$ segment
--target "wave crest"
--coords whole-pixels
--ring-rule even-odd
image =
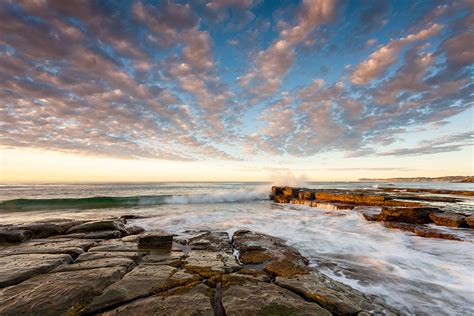
[[[0,202],[0,210],[14,211],[40,209],[83,209],[106,208],[128,207],[141,206],[148,206],[168,204],[200,204],[223,203],[241,202],[270,199],[267,191],[236,191],[234,192],[226,192],[207,194],[185,195],[167,195],[145,196],[131,196],[125,197],[115,196],[103,196],[79,198],[63,198],[41,199],[17,199]]]

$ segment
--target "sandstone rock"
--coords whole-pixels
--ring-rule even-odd
[[[314,193],[309,191],[301,191],[299,192],[298,193],[298,198],[303,200],[307,200],[312,199],[315,197]]]
[[[140,234],[145,232],[145,229],[139,226],[127,226],[126,229],[129,234],[132,235]]]
[[[176,267],[180,266],[183,262],[185,256],[183,252],[181,251],[173,251],[172,249],[172,251],[164,253],[160,253],[158,254],[152,253],[142,258],[142,262],[145,264],[166,265]]]
[[[436,238],[452,240],[462,240],[462,239],[452,234],[446,233],[439,230],[421,225],[411,224],[407,223],[393,222],[384,222],[384,227],[391,228],[400,229],[405,231],[409,231],[421,237]]]
[[[191,239],[187,243],[192,250],[199,250],[220,251],[224,251],[232,254],[232,247],[230,238],[227,232],[205,232],[205,233]]]
[[[299,190],[298,188],[286,187],[284,187],[282,191],[283,195],[287,197],[296,197]]]
[[[63,315],[67,314],[74,315],[76,311],[89,303],[93,297],[100,294],[102,290],[112,283],[118,281],[126,271],[123,267],[113,267],[111,268],[102,268],[86,270],[45,274],[31,278],[19,284],[5,288],[0,291],[0,315],[6,316],[31,315]]]
[[[0,242],[7,242],[11,243],[22,242],[30,239],[32,235],[31,231],[25,230],[18,230],[14,229],[10,230],[2,229],[0,231]]]
[[[100,244],[89,249],[89,252],[132,252],[136,253],[138,252],[145,253],[149,253],[149,250],[140,248],[137,243],[137,242],[112,239],[113,240],[107,240],[101,243]]]
[[[60,272],[73,271],[93,269],[102,268],[113,267],[117,267],[119,266],[124,268],[128,271],[136,264],[132,259],[124,258],[104,258],[90,261],[85,261],[72,264],[62,265],[54,269],[53,272]]]
[[[282,195],[283,193],[283,188],[281,187],[276,186],[272,186],[272,193],[275,195]]]
[[[185,287],[147,298],[141,299],[119,307],[113,310],[103,313],[104,316],[127,315],[175,315],[214,316],[214,311],[211,304],[212,294],[212,290],[203,284],[198,284],[191,287]]]
[[[95,244],[95,241],[65,240],[46,239],[44,240],[34,240],[26,242],[16,246],[7,247],[0,250],[0,255],[25,254],[68,254],[75,258],[76,258],[91,246]]]
[[[439,208],[425,207],[417,207],[413,208],[409,207],[403,208],[383,207],[378,220],[387,221],[408,223],[415,224],[420,224],[431,223],[432,221],[429,214],[440,212]]]
[[[105,220],[101,221],[97,221],[89,222],[74,226],[70,228],[66,231],[67,234],[76,233],[85,233],[89,232],[117,230],[124,234],[128,234],[123,223],[118,220]]]
[[[461,227],[465,222],[464,220],[465,216],[463,215],[458,214],[450,212],[446,212],[444,213],[431,213],[429,216],[432,221],[437,225],[453,227]]]
[[[73,261],[72,257],[66,254],[20,254],[16,255],[12,255],[3,257],[0,257],[0,287],[4,287],[16,284],[21,282],[36,275],[46,273],[58,266],[64,263],[72,263]]]
[[[113,252],[87,252],[80,255],[75,261],[77,263],[88,261],[99,260],[97,259],[118,258],[127,258],[133,260],[135,263],[147,253],[141,252],[119,252],[115,251]]]
[[[235,271],[240,268],[233,255],[225,252],[218,252],[199,250],[195,250],[189,252],[186,259],[185,258],[184,267],[189,272],[195,273],[205,278],[219,277],[226,273],[230,273]]]
[[[317,192],[315,196],[317,200],[337,202],[341,202],[361,204],[366,203],[369,205],[378,204],[383,204],[386,200],[386,196],[367,195],[345,194],[336,194],[328,192]]]
[[[301,256],[299,252],[295,249],[286,245],[283,240],[266,235],[244,230],[234,232],[233,239],[234,246],[239,252],[239,259],[242,264],[256,264],[263,263],[262,269],[270,274],[280,276],[288,276],[308,273],[309,271],[307,259]]]
[[[387,305],[380,299],[373,296],[366,295],[348,286],[338,282],[318,273],[308,274],[289,278],[281,277],[276,277],[275,284],[299,294],[311,301],[315,301],[329,311],[337,315],[355,315],[361,311],[365,311],[371,314],[382,315],[397,315],[398,313],[391,307]]]
[[[177,270],[173,267],[167,266],[140,265],[125,275],[122,279],[106,288],[102,294],[94,298],[90,304],[84,311],[88,313],[92,313],[96,312],[125,303],[129,302],[135,299],[147,296],[170,289],[171,288],[184,285],[192,282],[199,281],[198,277]]]
[[[74,224],[69,225],[69,223],[56,224],[54,223],[32,223],[34,224],[23,225],[18,228],[28,230],[32,233],[32,238],[44,238],[57,235],[64,234],[67,229]]]
[[[121,232],[117,230],[105,230],[107,231],[102,231],[83,233],[75,233],[50,237],[51,239],[60,238],[66,238],[87,239],[114,239],[122,237],[122,232]]]
[[[231,285],[223,288],[222,297],[222,303],[227,316],[239,315],[237,316],[258,315],[331,315],[331,313],[317,304],[313,303],[307,302],[299,296],[285,289],[269,283],[259,283],[257,284],[249,282],[241,285]]]
[[[151,233],[147,233],[140,235],[138,242],[139,247],[142,248],[171,248],[173,239],[173,235],[163,232],[149,232]]]
[[[474,228],[474,215],[470,215],[470,216],[465,217],[465,222],[466,220],[467,225],[469,225],[469,227]]]

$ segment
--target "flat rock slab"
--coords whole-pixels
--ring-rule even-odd
[[[199,284],[193,287],[181,289],[142,299],[133,302],[122,306],[110,311],[99,314],[104,316],[127,315],[187,315],[214,316],[214,310],[211,303],[213,296],[213,291],[208,287],[203,284]]]
[[[132,259],[124,258],[102,258],[104,259],[99,259],[91,261],[85,261],[77,263],[65,265],[62,265],[54,269],[53,272],[58,272],[75,271],[93,269],[111,267],[115,267],[119,266],[124,268],[128,271],[136,264]]]
[[[388,228],[401,229],[399,230],[409,231],[421,237],[433,238],[437,238],[451,240],[457,240],[461,241],[463,239],[453,234],[447,233],[434,228],[428,227],[424,225],[409,224],[405,223],[395,222],[383,222],[384,226]]]
[[[270,283],[247,283],[240,285],[232,285],[223,289],[222,294],[222,305],[225,309],[226,315],[233,316],[288,315],[305,315],[309,316],[316,315],[321,315],[328,316],[332,315],[329,311],[319,306],[318,304],[305,301],[303,298],[290,291]]]
[[[81,233],[73,233],[65,235],[60,235],[52,237],[53,238],[65,238],[86,239],[112,239],[119,238],[123,236],[122,232],[118,230],[106,230],[104,231],[93,232]]]
[[[277,276],[289,276],[309,273],[308,261],[295,249],[286,245],[283,240],[274,237],[245,230],[234,232],[233,239],[234,246],[239,252],[239,261],[245,265],[249,264],[252,265],[259,264],[262,269],[270,274]]]
[[[76,258],[96,242],[92,241],[70,240],[59,240],[45,239],[43,240],[34,240],[16,245],[0,247],[0,257],[9,255],[18,254],[68,254],[75,258]]]
[[[224,252],[209,251],[199,250],[195,250],[188,253],[186,260],[185,258],[184,266],[185,270],[198,274],[203,277],[209,278],[222,275],[226,273],[230,273],[235,271],[239,269],[240,267],[236,261],[235,257],[231,254]]]
[[[156,248],[160,249],[165,248],[171,248],[173,240],[173,236],[174,235],[163,232],[148,232],[150,233],[145,233],[140,235],[138,239],[138,243],[139,247],[144,248]]]
[[[372,296],[366,295],[350,287],[318,273],[304,275],[290,278],[277,277],[274,284],[290,290],[301,295],[307,299],[316,302],[331,312],[337,315],[355,315],[361,312],[366,312],[370,314],[391,315],[397,315],[397,311],[385,304],[382,300]]]
[[[141,265],[125,275],[122,279],[106,288],[104,292],[99,296],[95,297],[91,303],[84,311],[88,313],[97,312],[112,307],[129,302],[135,299],[144,297],[179,286],[198,281],[198,277],[178,270],[174,267],[161,265],[157,266],[147,265]]]
[[[13,230],[1,229],[0,232],[0,243],[17,243],[25,241],[31,238],[32,236],[31,232],[27,230],[11,229]]]
[[[80,233],[93,232],[102,231],[117,230],[123,233],[128,234],[123,223],[118,220],[106,220],[102,221],[87,222],[79,225],[74,226],[70,228],[66,231],[67,234],[76,233]]]
[[[136,262],[146,254],[142,252],[102,252],[96,251],[98,252],[87,252],[80,255],[75,261],[76,263],[101,259],[112,258],[126,258],[131,259]]]
[[[383,207],[379,216],[378,220],[385,221],[400,222],[412,224],[422,224],[431,223],[432,221],[429,214],[435,213],[439,213],[441,211],[437,208],[427,207]]]
[[[68,313],[72,316],[79,309],[88,304],[94,296],[99,295],[104,288],[120,279],[125,274],[126,269],[119,267],[103,268],[88,270],[52,273],[38,276],[29,279],[17,285],[11,286],[0,290],[0,315],[4,316],[33,315],[64,315]]]
[[[0,288],[12,285],[17,284],[27,279],[40,274],[46,273],[58,266],[64,263],[72,263],[73,261],[72,256],[65,254],[20,254],[3,257],[0,257]]]
[[[446,212],[444,213],[431,213],[430,216],[431,220],[437,225],[453,227],[462,227],[465,222],[464,220],[465,216],[451,212]]]

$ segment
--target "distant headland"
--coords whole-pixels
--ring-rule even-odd
[[[411,177],[389,178],[382,179],[380,178],[360,178],[359,181],[376,182],[444,182],[467,183],[474,183],[474,176],[446,176],[442,177]]]

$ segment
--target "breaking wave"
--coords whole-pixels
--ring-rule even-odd
[[[79,209],[107,208],[124,207],[147,206],[170,204],[196,204],[227,203],[251,201],[270,199],[267,191],[236,191],[234,192],[229,192],[206,194],[176,195],[137,196],[130,196],[126,197],[116,196],[104,196],[77,198],[28,199],[16,199],[0,202],[0,210],[9,210],[14,211],[23,210],[46,209],[66,209],[70,208]]]

